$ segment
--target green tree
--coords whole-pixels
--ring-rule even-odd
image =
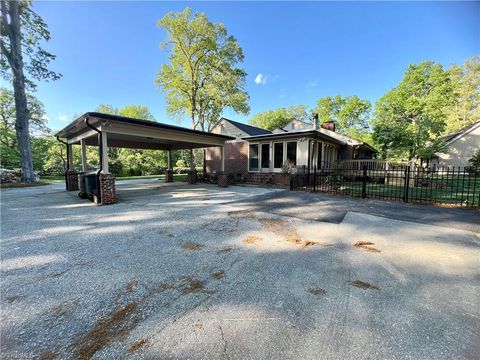
[[[455,95],[455,100],[452,106],[448,107],[446,111],[447,115],[445,132],[450,133],[472,124],[480,119],[480,56],[476,56],[468,60],[461,66],[454,65],[448,70],[454,87]]]
[[[20,152],[17,139],[15,132],[16,116],[15,103],[13,91],[4,88],[0,88],[0,160],[3,167],[10,168],[20,168]],[[29,110],[31,126],[29,128],[31,136],[43,136],[48,134],[49,130],[47,126],[47,121],[43,104],[36,98],[32,95],[27,93],[27,102]],[[42,154],[33,152],[33,163],[43,155]],[[39,170],[38,166],[34,166],[34,170]]]
[[[251,118],[248,123],[254,126],[262,128],[268,130],[273,130],[278,128],[282,128],[286,125],[291,121],[295,119],[305,122],[311,122],[311,116],[306,105],[294,105],[296,106],[284,107],[273,110],[269,110],[262,112],[258,113]]]
[[[35,80],[57,80],[61,75],[48,69],[49,62],[56,57],[41,47],[42,43],[50,39],[50,34],[46,24],[41,17],[31,9],[31,1],[14,1],[0,0],[1,25],[0,49],[1,47],[0,70],[3,77],[12,81],[12,85],[14,92],[16,116],[15,130],[20,152],[22,175],[22,182],[35,182],[35,176],[33,166],[29,127],[30,116],[26,92],[26,86],[35,91]],[[25,74],[31,77],[27,78]]]
[[[357,95],[344,97],[337,95],[333,97],[329,96],[321,98],[317,101],[317,106],[316,111],[319,116],[319,120],[320,124],[330,121],[334,122],[336,127],[336,131],[342,134],[361,140],[370,140],[370,130],[371,104],[368,100],[360,99]]]
[[[243,52],[236,39],[228,34],[224,25],[210,22],[204,13],[193,14],[190,8],[186,8],[182,12],[176,13],[170,12],[158,21],[158,26],[164,29],[167,34],[167,39],[161,43],[161,48],[169,51],[169,64],[164,64],[158,74],[156,81],[166,94],[167,112],[173,115],[189,115],[191,122],[192,128],[207,131],[218,121],[223,110],[228,107],[239,113],[248,114],[249,110],[248,102],[249,98],[244,88],[246,75],[245,71],[237,66],[244,58]]]
[[[400,84],[380,98],[375,105],[375,114],[373,122],[373,137],[383,156],[413,159],[425,152],[437,137],[442,134],[445,128],[446,120],[445,108],[454,102],[453,85],[448,72],[441,65],[430,61],[409,66]]]

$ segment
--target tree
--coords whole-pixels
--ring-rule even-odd
[[[355,95],[344,97],[337,95],[334,97],[329,96],[318,99],[316,111],[319,116],[319,120],[320,124],[330,121],[334,122],[336,127],[336,131],[351,137],[362,140],[369,139],[371,110],[371,104],[368,100],[364,100]]]
[[[454,87],[455,99],[454,104],[447,109],[447,115],[445,132],[450,133],[472,124],[480,119],[480,55],[467,60],[462,66],[453,65],[448,71]]]
[[[244,88],[246,75],[245,71],[236,65],[244,60],[243,52],[236,39],[228,34],[224,25],[211,23],[203,13],[193,15],[189,7],[178,13],[169,13],[158,21],[158,26],[164,29],[167,34],[167,39],[161,43],[161,48],[170,51],[169,60],[171,64],[164,64],[158,74],[156,82],[166,93],[167,110],[170,115],[182,115],[186,114],[190,117],[192,128],[207,131],[218,121],[223,110],[228,107],[239,113],[248,114],[249,110],[248,102],[249,98]]]
[[[278,128],[282,128],[286,125],[291,121],[295,119],[305,122],[311,122],[311,116],[306,105],[297,105],[293,106],[280,108],[274,110],[270,110],[258,113],[251,118],[248,123],[254,126],[262,128],[268,130],[273,130]]]
[[[454,100],[453,85],[448,72],[441,65],[430,61],[409,66],[400,84],[380,98],[375,105],[375,114],[373,122],[373,136],[380,149],[383,156],[413,159],[428,149],[437,137],[444,132],[446,121],[446,107],[451,106]]]
[[[17,139],[15,132],[16,115],[14,95],[12,91],[5,88],[0,88],[0,157],[2,166],[8,168],[16,168],[20,167],[20,152]],[[49,132],[46,122],[45,112],[43,104],[36,98],[33,95],[26,93],[28,107],[30,110],[30,121],[32,126],[29,127],[30,135],[35,135],[40,136],[47,135]],[[38,168],[34,166],[35,170]]]
[[[34,91],[35,87],[34,80],[57,80],[61,75],[47,69],[50,62],[55,56],[43,49],[40,42],[50,40],[50,34],[46,24],[41,17],[32,10],[30,1],[14,1],[0,0],[1,22],[1,32],[0,45],[1,49],[0,68],[2,75],[5,79],[11,79],[14,91],[16,118],[15,128],[20,152],[22,175],[22,182],[35,182],[33,167],[31,146],[29,132],[29,122],[30,118],[26,92],[26,85]],[[30,79],[25,76],[25,72],[30,75]]]

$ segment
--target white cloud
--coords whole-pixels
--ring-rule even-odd
[[[261,73],[258,73],[254,81],[257,85],[263,85],[267,83],[268,82],[272,82],[276,81],[279,77],[279,75],[265,75]]]
[[[317,86],[318,82],[316,81],[310,81],[312,82],[308,82],[306,86],[307,87],[313,87]]]
[[[284,89],[286,88],[282,88],[278,91],[280,92],[278,93],[280,98],[284,98],[287,94],[286,90]]]
[[[267,75],[262,75],[264,74],[259,73],[255,78],[254,82],[258,85],[262,84],[266,84],[268,77]]]
[[[69,121],[69,117],[65,114],[59,114],[58,116],[58,120],[62,122],[67,122]]]

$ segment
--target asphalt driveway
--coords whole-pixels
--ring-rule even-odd
[[[366,202],[341,206],[330,199],[305,200],[303,208],[299,205],[303,196],[274,190],[237,187],[223,189],[208,185],[164,184],[154,180],[142,182],[131,181],[118,184],[119,203],[111,206],[94,206],[57,186],[2,190],[1,219],[1,357],[103,359],[122,358],[169,359],[347,359],[478,359],[480,318],[480,241],[474,216],[467,222],[463,211],[447,211],[452,227],[431,221],[406,218],[397,211],[367,210]]]

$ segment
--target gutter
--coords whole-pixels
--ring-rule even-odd
[[[66,190],[68,190],[67,178],[67,174],[70,169],[70,160],[69,162],[70,156],[70,148],[68,145],[68,143],[62,140],[61,141],[58,135],[56,137],[57,141],[58,141],[66,145],[67,161],[66,160],[67,165],[65,171],[64,170],[65,184]]]
[[[87,116],[84,121],[86,125],[87,126],[93,130],[98,133],[99,158],[99,168],[97,171],[96,176],[97,184],[97,188],[99,203],[101,203],[101,199],[100,178],[100,173],[102,172],[103,168],[103,160],[102,156],[103,150],[103,145],[102,132],[91,124],[89,122],[89,117]]]

